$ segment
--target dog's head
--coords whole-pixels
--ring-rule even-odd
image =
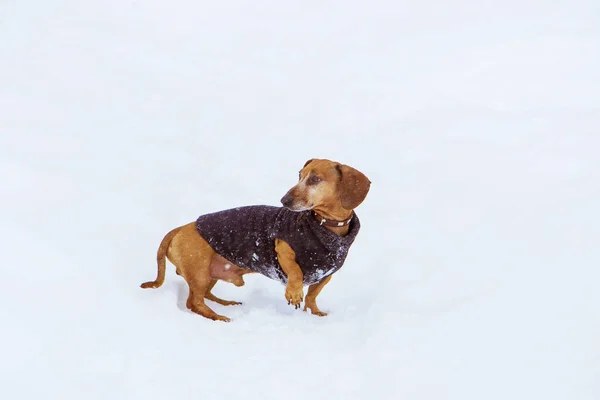
[[[287,208],[294,211],[301,211],[313,209],[317,207],[333,209],[340,206],[346,210],[352,210],[363,202],[370,188],[371,181],[361,172],[349,166],[323,159],[312,159],[307,161],[299,174],[299,182],[289,190],[281,200],[282,204]]]

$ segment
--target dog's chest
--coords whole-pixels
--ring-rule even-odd
[[[343,240],[338,240],[337,237],[332,241],[315,234],[314,231],[308,233],[297,230],[286,235],[283,239],[286,240],[295,251],[296,261],[303,273],[304,279],[304,284],[310,285],[318,282],[337,271],[343,266],[349,247]]]

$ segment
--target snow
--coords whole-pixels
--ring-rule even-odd
[[[5,255],[0,283],[0,381],[4,399],[339,399],[600,399],[600,252],[597,245],[600,234],[600,10],[597,1],[496,1],[314,2],[102,1],[4,1],[0,9],[0,239]],[[245,303],[234,307],[210,306],[234,320],[228,324],[210,321],[185,310],[187,287],[168,264],[166,283],[159,289],[140,290],[139,284],[156,277],[155,253],[164,233],[205,213],[248,204],[274,204],[295,183],[298,169],[310,158],[331,158],[359,168],[373,183],[368,197],[357,211],[363,225],[344,266],[318,296],[318,305],[330,315],[321,319],[287,306],[281,284],[261,276],[247,276],[244,288],[219,282],[215,295]]]

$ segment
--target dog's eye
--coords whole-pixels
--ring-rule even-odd
[[[322,180],[319,176],[313,175],[309,177],[308,184],[311,185],[315,185],[322,181]]]

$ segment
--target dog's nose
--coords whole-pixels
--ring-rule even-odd
[[[293,199],[292,197],[289,193],[284,196],[283,197],[281,200],[282,205],[286,207],[290,207],[292,205],[293,201]]]

